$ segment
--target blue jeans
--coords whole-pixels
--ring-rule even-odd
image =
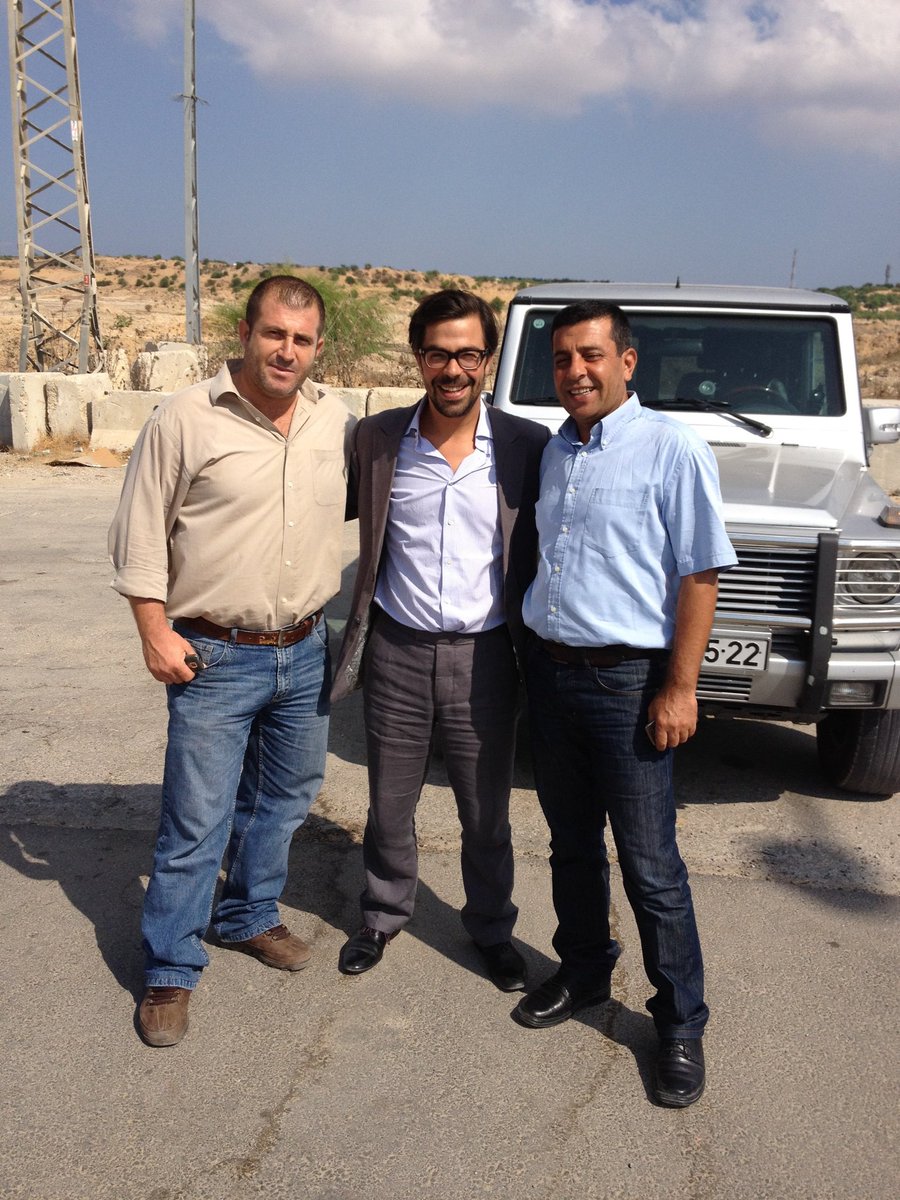
[[[553,899],[559,926],[552,941],[565,973],[589,985],[608,978],[621,951],[610,930],[609,864],[603,832],[608,818],[618,854],[625,891],[636,920],[647,975],[656,992],[647,1005],[661,1038],[700,1038],[709,1014],[703,999],[703,965],[687,872],[676,843],[671,751],[657,752],[645,733],[648,705],[663,681],[664,663],[642,658],[605,669],[556,663],[536,643],[529,651],[527,676],[530,724],[538,798],[550,828]]]
[[[210,923],[216,883],[224,855],[226,877],[215,913],[214,928],[223,941],[241,941],[280,924],[277,901],[285,885],[291,837],[304,820],[322,785],[327,745],[329,661],[324,617],[305,639],[285,648],[250,646],[201,637],[176,624],[206,665],[190,683],[168,686],[169,726],[162,795],[162,812],[153,868],[145,899],[142,924],[147,986],[195,987],[209,959],[201,941]]]

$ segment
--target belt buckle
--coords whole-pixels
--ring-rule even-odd
[[[258,644],[269,646],[280,646],[281,631],[261,631]]]

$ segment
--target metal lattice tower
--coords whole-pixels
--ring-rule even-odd
[[[23,372],[30,366],[40,371],[87,372],[102,355],[88,193],[73,5],[73,0],[7,0],[20,278],[23,314],[19,367]]]

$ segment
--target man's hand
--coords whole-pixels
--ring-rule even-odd
[[[648,729],[648,736],[659,751],[677,747],[687,741],[696,732],[697,714],[696,687],[703,656],[707,646],[713,622],[717,595],[718,571],[713,569],[683,577],[680,586],[676,615],[676,627],[666,681],[649,706],[649,719],[653,727]]]
[[[677,747],[688,740],[696,732],[698,707],[694,688],[686,689],[667,684],[655,696],[649,707],[649,719],[652,724],[648,731],[648,736],[659,751]]]
[[[152,676],[159,681],[168,684],[190,682],[196,673],[185,663],[185,656],[196,652],[190,643],[171,628],[166,620],[164,604],[160,601],[142,598],[128,597],[141,640],[145,663]]]

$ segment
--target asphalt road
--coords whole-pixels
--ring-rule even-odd
[[[899,906],[898,803],[832,791],[820,782],[811,730],[749,722],[707,723],[679,756],[680,841],[691,870],[709,979],[708,1088],[700,1103],[685,1111],[663,1110],[648,1099],[654,1035],[644,1005],[648,994],[631,913],[616,882],[613,907],[624,953],[614,979],[614,1000],[550,1031],[525,1031],[508,1016],[515,1001],[487,983],[459,924],[458,834],[450,792],[437,762],[420,806],[421,880],[416,916],[375,971],[354,980],[336,972],[336,954],[356,924],[366,787],[357,698],[334,712],[328,777],[321,799],[295,843],[283,917],[314,944],[314,963],[299,975],[270,971],[247,957],[217,949],[191,1007],[191,1032],[176,1049],[149,1050],[133,1032],[134,1002],[141,992],[139,910],[152,852],[165,727],[163,690],[145,673],[126,604],[110,590],[104,538],[123,472],[13,467],[0,458],[0,929],[0,1036],[4,1049],[0,1151],[0,1196],[34,1199],[311,1197],[322,1200],[653,1198],[891,1198],[897,1193],[898,1024],[896,922]],[[546,834],[521,752],[513,804],[520,920],[516,932],[535,982],[553,969]],[[336,629],[345,610],[338,599],[329,614]],[[350,528],[345,584],[353,575]]]

